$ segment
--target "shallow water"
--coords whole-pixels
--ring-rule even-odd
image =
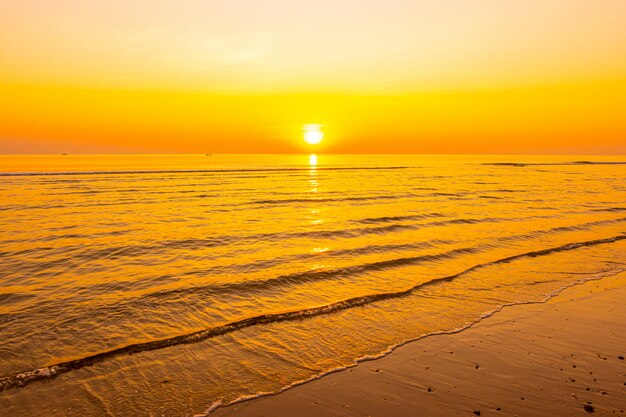
[[[279,389],[384,352],[396,345],[425,335],[459,329],[506,305],[544,300],[567,286],[626,270],[626,166],[624,157],[490,156],[242,156],[168,155],[96,156],[61,155],[55,156],[0,156],[0,388],[0,410],[15,415],[190,415],[203,413],[214,404]]]

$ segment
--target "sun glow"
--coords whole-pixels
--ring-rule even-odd
[[[320,143],[324,138],[324,134],[321,129],[321,125],[315,124],[306,124],[303,129],[303,136],[304,140],[307,144],[316,145]]]

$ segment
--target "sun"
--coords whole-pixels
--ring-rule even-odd
[[[323,141],[324,137],[324,133],[321,129],[322,126],[318,124],[308,124],[303,126],[303,139],[307,144],[316,145]]]

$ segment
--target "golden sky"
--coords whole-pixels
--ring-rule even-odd
[[[361,153],[626,153],[626,0],[444,0],[440,1],[402,0],[221,0],[173,1],[3,0],[0,4],[0,153],[196,152],[229,153],[320,152]],[[302,141],[303,125],[321,124],[326,140],[314,147]]]

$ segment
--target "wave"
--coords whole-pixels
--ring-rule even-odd
[[[619,212],[626,211],[626,207],[609,207],[605,208],[599,208],[590,210],[590,211],[595,212]]]
[[[542,230],[537,230],[532,232],[502,237],[498,238],[499,241],[518,240],[523,240],[535,238],[544,235],[548,235],[556,233],[574,231],[581,231],[586,230],[592,227],[618,223],[626,221],[626,216],[621,218],[609,219],[593,221],[569,226],[560,226]]]
[[[511,166],[515,167],[538,166],[555,166],[578,165],[626,165],[626,161],[569,161],[567,162],[557,162],[535,163],[526,163],[508,162],[504,162],[484,163],[480,165],[495,166]]]
[[[228,272],[235,273],[239,273],[247,271],[259,271],[294,262],[299,262],[310,259],[320,259],[320,257],[329,257],[333,258],[342,257],[355,257],[374,253],[378,254],[396,251],[403,251],[432,248],[438,245],[446,245],[454,243],[452,240],[434,239],[434,240],[410,243],[394,244],[377,244],[354,248],[336,249],[319,252],[314,252],[298,253],[280,256],[268,259],[261,259],[243,264],[238,263],[226,265],[222,265],[196,270],[185,275],[190,275],[220,273]]]
[[[404,195],[385,195],[375,196],[353,197],[327,198],[302,198],[278,199],[256,200],[239,204],[237,204],[238,206],[243,205],[274,205],[283,204],[306,203],[329,203],[336,202],[359,201],[384,200],[393,199],[398,199],[415,197],[415,194],[406,194]]]
[[[87,292],[91,294],[116,290],[150,290],[128,301],[133,302],[145,299],[161,299],[168,296],[192,293],[198,296],[211,296],[220,295],[220,291],[230,293],[237,283],[231,287],[228,282],[216,282],[206,285],[196,285],[173,289],[163,285],[184,277],[212,274],[238,274],[271,269],[278,265],[301,261],[312,258],[327,257],[354,257],[366,254],[377,253],[401,252],[414,249],[432,248],[436,246],[458,243],[454,241],[436,239],[427,241],[381,245],[369,245],[361,247],[331,250],[318,253],[298,253],[265,259],[260,259],[247,263],[237,263],[183,271],[177,273],[153,276],[143,280],[134,280],[111,282],[74,288],[79,292]],[[533,239],[542,236],[566,232],[586,230],[593,227],[626,221],[625,218],[607,219],[568,226],[564,226],[496,238],[494,242],[473,247],[474,253],[499,246],[496,242],[502,242]],[[89,255],[98,258],[105,257],[111,259],[130,256],[139,256],[157,250],[151,246],[118,247],[89,250]],[[47,266],[45,262],[27,263],[13,262],[7,265],[9,269],[0,273],[0,278],[18,269],[28,269],[32,270]],[[297,282],[297,284],[306,284],[308,279],[312,281],[334,279],[333,274],[323,275],[305,275],[304,281]],[[204,240],[197,241],[193,239],[184,241],[183,247],[193,249],[202,247]],[[268,277],[260,277],[253,289],[265,288],[264,282]],[[5,317],[12,317],[19,312],[0,313],[0,321]],[[64,252],[78,249],[79,246],[65,247]],[[18,254],[9,252],[0,252],[0,256]],[[26,251],[38,251],[51,248],[37,248]],[[347,274],[338,273],[340,278]],[[68,263],[71,258],[63,258]],[[169,241],[173,246],[176,241]],[[443,252],[439,257],[447,255]],[[25,310],[18,314],[26,314]],[[270,281],[276,277],[269,277]]]
[[[485,217],[487,218],[462,218],[415,224],[395,224],[347,229],[331,230],[318,230],[295,232],[276,232],[237,236],[233,235],[225,235],[207,238],[191,238],[175,240],[166,240],[153,244],[126,246],[115,246],[95,249],[87,248],[81,252],[71,255],[74,260],[96,260],[106,258],[110,259],[143,255],[150,252],[169,251],[181,249],[204,249],[212,247],[221,247],[244,242],[278,242],[288,239],[306,238],[311,239],[327,239],[354,238],[369,235],[383,235],[394,232],[406,230],[417,230],[427,227],[435,227],[456,224],[469,224],[490,223],[506,221],[522,221],[528,218],[514,219]],[[47,239],[42,237],[36,241],[42,241]],[[118,232],[109,232],[113,234]]]
[[[474,320],[460,327],[449,330],[439,331],[424,334],[417,337],[406,339],[389,346],[384,350],[376,354],[366,355],[355,359],[349,364],[343,365],[327,370],[321,372],[308,378],[290,383],[275,391],[269,392],[261,392],[254,394],[242,396],[226,403],[221,399],[214,402],[202,413],[197,415],[199,417],[206,417],[218,408],[230,406],[262,397],[272,395],[276,395],[293,388],[322,378],[334,373],[343,371],[356,366],[360,363],[379,359],[388,355],[400,347],[416,341],[437,336],[450,335],[460,333],[471,328],[481,322],[508,308],[518,306],[544,304],[560,294],[567,289],[593,281],[598,281],[604,278],[622,273],[625,270],[619,270],[615,271],[603,271],[599,273],[601,275],[585,279],[581,279],[557,289],[546,295],[543,299],[527,301],[507,303],[500,306],[491,311],[484,313]]]
[[[504,264],[522,258],[531,258],[548,255],[553,253],[574,250],[579,248],[611,243],[626,239],[626,233],[608,238],[569,243],[561,246],[523,253],[476,265],[456,274],[433,279],[416,285],[403,291],[380,293],[356,297],[325,305],[300,310],[277,313],[268,313],[197,331],[190,333],[163,339],[133,344],[76,359],[0,377],[0,392],[11,388],[22,387],[32,382],[50,379],[62,374],[107,360],[121,355],[152,351],[179,345],[197,343],[205,340],[253,326],[304,319],[337,312],[385,300],[405,297],[424,287],[435,285],[454,280],[476,270],[490,266]]]
[[[431,241],[399,244],[379,245],[370,245],[356,248],[340,249],[324,252],[323,255],[332,257],[347,256],[353,257],[371,253],[386,253],[391,251],[430,248],[436,245],[449,245],[455,241],[436,239]],[[228,271],[237,273],[249,269],[257,271],[264,269],[269,269],[279,264],[300,261],[310,258],[319,258],[321,253],[305,253],[291,255],[265,260],[260,260],[244,264],[225,265],[193,272],[189,275],[214,273]],[[602,226],[626,221],[626,217],[621,218],[600,220],[569,226],[562,226],[515,235],[500,237],[497,241],[522,240],[556,233],[574,231],[582,231],[597,226]],[[429,213],[424,215],[408,216],[379,217],[356,220],[356,222],[371,223],[384,222],[400,220],[410,220],[429,217],[437,217],[438,213]],[[438,260],[450,257],[450,252],[426,256],[431,258],[425,260]],[[175,291],[202,291],[203,287],[194,287],[193,288],[179,289]],[[465,249],[475,253],[483,249],[483,245]],[[494,244],[488,244],[484,247],[494,248]],[[416,260],[423,257],[403,258]],[[338,270],[326,270],[326,272],[334,271],[339,272]],[[462,223],[468,219],[460,219]],[[399,261],[396,266],[402,266]]]
[[[443,217],[446,215],[439,213],[426,213],[422,214],[411,215],[397,216],[389,216],[366,218],[354,221],[358,223],[370,224],[385,223],[399,221],[406,221],[419,220],[428,218],[439,217]]]
[[[408,169],[408,166],[393,166],[371,167],[317,167],[313,168],[307,166],[305,167],[267,168],[233,169],[207,169],[185,170],[133,170],[111,171],[74,171],[52,172],[1,172],[0,177],[44,176],[59,176],[92,175],[126,175],[149,174],[172,174],[205,173],[236,173],[259,172],[286,172],[309,171],[314,168],[317,171],[349,171],[372,170],[393,170]]]
[[[477,253],[481,248],[460,248],[438,254],[399,258],[388,260],[356,265],[333,269],[314,270],[278,276],[269,279],[226,283],[213,283],[208,286],[187,287],[179,289],[163,290],[148,294],[147,297],[160,297],[167,295],[192,292],[204,295],[215,294],[240,293],[245,290],[265,289],[283,285],[308,283],[348,276],[354,276],[370,272],[380,271],[428,262],[451,259],[460,255]]]
[[[0,293],[0,305],[4,306],[20,302],[21,301],[35,297],[35,295],[30,293],[16,292],[10,292],[6,293]]]

